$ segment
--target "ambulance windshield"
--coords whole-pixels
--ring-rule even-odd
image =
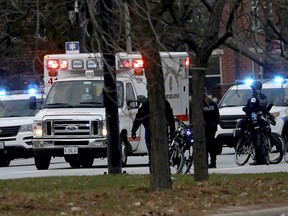
[[[78,80],[76,81],[72,81],[58,82],[54,83],[50,90],[44,103],[43,108],[82,108],[86,107],[88,108],[92,107],[99,108],[104,108],[104,100],[103,96],[104,82],[103,80]],[[123,85],[121,82],[117,82],[118,102],[117,100],[118,106],[122,106],[123,102]]]

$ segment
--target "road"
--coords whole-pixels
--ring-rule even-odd
[[[85,169],[81,168],[77,169],[72,169],[69,164],[65,162],[63,158],[56,158],[51,160],[50,166],[48,170],[37,170],[34,164],[34,159],[20,159],[12,161],[9,167],[4,167],[0,168],[0,179],[9,179],[24,178],[33,177],[56,176],[87,176],[100,175],[108,173],[107,163],[107,159],[95,159],[94,163],[92,168]],[[236,165],[234,158],[234,149],[228,148],[224,148],[222,154],[217,156],[217,168],[213,169],[209,169],[209,174],[216,173],[238,174],[241,173],[261,173],[284,172],[288,172],[288,165],[283,159],[281,163],[274,165],[266,165],[252,166],[248,164],[241,167]],[[148,156],[141,156],[139,157],[129,157],[127,166],[122,168],[122,171],[131,174],[149,174],[149,169],[147,165],[148,161]],[[193,174],[193,165],[191,171]]]

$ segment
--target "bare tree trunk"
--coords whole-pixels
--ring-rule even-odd
[[[209,178],[208,170],[207,157],[207,153],[205,141],[205,130],[204,126],[203,107],[204,86],[205,82],[205,71],[197,69],[192,69],[192,119],[194,139],[194,147],[193,151],[194,159],[194,177],[195,181],[203,181]],[[197,66],[200,65],[204,68],[207,66],[207,63],[201,64],[200,61],[196,60]]]
[[[136,46],[141,53],[144,61],[145,74],[147,79],[147,87],[149,99],[150,113],[150,126],[152,135],[151,138],[151,147],[152,145],[151,154],[151,177],[150,186],[152,191],[167,189],[171,189],[172,186],[170,168],[168,160],[168,144],[165,113],[165,93],[163,75],[159,50],[159,42],[153,28],[151,17],[146,14],[152,11],[149,11],[145,1],[130,1],[129,4],[131,15],[131,20],[133,20],[134,40]],[[158,17],[154,17],[154,23],[157,18]],[[155,13],[151,14],[155,16]]]
[[[149,98],[150,114],[150,122],[152,143],[151,158],[151,177],[150,186],[153,191],[157,190],[170,189],[172,186],[170,169],[168,159],[168,145],[166,125],[165,108],[165,93],[163,75],[160,56],[158,49],[155,49],[157,46],[155,42],[150,41],[151,47],[148,52],[141,53],[144,58],[145,65],[145,72],[147,80],[147,86]]]

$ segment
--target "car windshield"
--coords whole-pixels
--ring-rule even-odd
[[[244,106],[247,104],[247,100],[251,98],[252,96],[252,90],[250,89],[238,89],[234,90],[231,90],[227,92],[219,103],[219,107],[227,107],[240,106]],[[284,88],[265,88],[267,89],[262,89],[262,93],[266,95],[268,104],[272,103],[276,106],[285,106],[286,100],[285,102],[284,95]]]
[[[36,110],[29,109],[29,99],[20,99],[18,100],[0,100],[0,118],[13,117],[17,117],[34,116],[38,111],[38,109]]]
[[[82,80],[78,80],[76,81],[72,81],[58,82],[54,83],[49,92],[44,103],[43,108],[82,108],[86,107],[88,108],[92,107],[99,108],[103,108],[104,106],[103,92],[104,86],[104,80],[88,80],[90,81]],[[118,106],[121,107],[123,103],[123,86],[122,82],[117,82]]]

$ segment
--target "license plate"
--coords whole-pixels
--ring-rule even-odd
[[[4,142],[0,142],[0,149],[4,149]]]
[[[74,154],[78,154],[78,147],[64,147],[64,153],[65,155]]]

